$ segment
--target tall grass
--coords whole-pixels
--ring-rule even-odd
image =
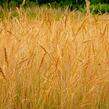
[[[5,12],[3,10],[4,16],[0,23],[0,109],[109,109],[109,46],[109,15],[98,15],[87,17],[79,12],[70,12],[67,10],[56,9],[36,8],[31,11],[30,9],[22,10],[16,9],[15,12],[17,16],[12,17],[13,13],[12,10]],[[35,15],[34,17],[30,15]],[[28,13],[31,12],[32,14]]]

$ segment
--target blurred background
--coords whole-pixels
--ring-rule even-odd
[[[85,4],[85,0],[0,0],[0,7],[5,8],[19,7],[24,6],[22,7],[26,7],[41,6],[46,5],[46,6],[55,8],[60,7],[64,8],[67,7],[72,11],[73,10],[79,10],[83,12],[85,11],[85,6],[86,8]],[[90,0],[91,4],[90,8],[91,12],[96,13],[100,12],[102,13],[109,12],[109,0]]]

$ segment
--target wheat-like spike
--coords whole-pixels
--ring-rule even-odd
[[[7,65],[8,67],[9,65],[8,58],[6,48],[4,48],[4,49],[5,61]]]
[[[7,79],[1,67],[0,66],[0,71],[4,79],[7,81]]]

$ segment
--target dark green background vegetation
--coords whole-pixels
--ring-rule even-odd
[[[29,7],[36,5],[40,5],[38,6],[44,5],[46,4],[47,6],[56,7],[62,7],[62,8],[67,6],[71,10],[75,9],[78,10],[85,12],[86,11],[85,8],[85,0],[26,0],[24,7],[31,6]],[[102,13],[109,12],[109,0],[91,0],[91,8],[90,6],[91,12],[96,13],[100,12]],[[23,0],[0,0],[0,3],[1,7],[6,8],[17,7],[15,6],[20,7],[21,5]]]

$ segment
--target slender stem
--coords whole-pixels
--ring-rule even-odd
[[[26,0],[23,0],[21,6],[22,8],[25,4]]]
[[[86,9],[87,13],[86,13],[89,17],[90,13],[90,0],[86,0]]]

